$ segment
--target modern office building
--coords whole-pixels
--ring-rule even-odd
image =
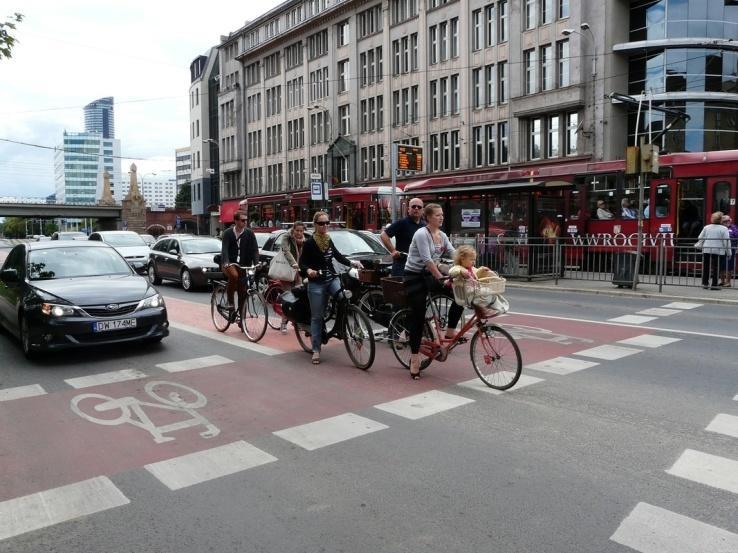
[[[101,198],[103,186],[103,174],[106,170],[111,176],[111,190],[115,197],[119,199],[118,189],[121,181],[121,166],[120,159],[121,151],[120,140],[103,138],[98,132],[83,132],[77,133],[64,131],[62,143],[55,149],[54,164],[56,199],[58,203],[94,203]]]
[[[189,146],[186,147],[175,149],[176,182],[177,188],[177,193],[187,183],[188,187],[191,180],[191,150]]]
[[[146,206],[154,210],[166,208],[174,208],[177,191],[177,179],[169,175],[160,175],[152,173],[138,174],[138,187],[146,203]],[[115,199],[119,202],[127,195],[130,188],[130,180],[125,178],[116,191]]]
[[[86,132],[96,132],[101,134],[103,138],[108,139],[115,138],[114,113],[114,101],[113,97],[106,97],[93,101],[84,107],[85,129]]]

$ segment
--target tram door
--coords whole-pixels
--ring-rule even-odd
[[[565,223],[565,204],[563,191],[555,191],[557,192],[535,194],[533,199],[534,203],[532,213],[532,226],[529,236],[543,239],[544,242],[555,242],[555,239],[563,235],[565,230],[563,226]]]
[[[708,216],[712,213],[719,211],[735,220],[736,216],[736,178],[718,178],[708,179],[708,202],[711,207]]]
[[[677,201],[678,205],[676,234],[678,239],[696,239],[705,223],[706,209],[706,188],[705,179],[699,178],[693,179],[682,179],[678,181],[677,192]]]

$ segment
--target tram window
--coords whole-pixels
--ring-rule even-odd
[[[488,225],[488,231],[490,235],[495,235],[504,234],[516,237],[519,233],[526,234],[529,216],[528,203],[528,193],[521,193],[511,192],[509,193],[499,193],[489,198]]]
[[[715,212],[719,211],[723,213],[727,213],[729,209],[730,193],[730,183],[726,182],[719,182],[714,185],[713,202],[713,207],[712,212]]]
[[[655,204],[654,213],[657,218],[664,218],[670,216],[671,192],[671,188],[666,184],[656,186]]]
[[[623,216],[621,211],[623,206],[623,200],[627,199],[630,207],[635,213],[637,219],[637,213],[641,210],[641,206],[639,204],[639,192],[638,183],[635,179],[632,181],[627,183],[622,195],[621,200],[617,205],[618,213],[616,213],[616,217]],[[650,185],[644,186],[644,204],[648,205],[648,203],[650,196]]]
[[[617,196],[617,175],[612,174],[606,175],[592,175],[585,177],[585,186],[588,192],[588,206],[590,213],[591,219],[598,219],[598,207],[606,210],[613,214],[613,218],[619,216],[619,201],[616,206]],[[605,205],[600,205],[601,201]]]

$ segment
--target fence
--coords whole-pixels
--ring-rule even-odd
[[[478,258],[477,264],[489,267],[506,278],[531,280],[538,279],[571,280],[610,281],[620,286],[632,286],[635,273],[637,241],[626,238],[619,243],[594,237],[576,237],[547,239],[520,237],[463,237],[451,235],[453,245],[470,244],[477,250]],[[733,287],[736,276],[736,252],[738,241],[728,242],[721,239],[704,241],[702,248],[695,247],[695,239],[679,240],[668,234],[644,238],[638,270],[637,283],[658,285],[661,292],[664,286],[697,286],[712,285],[712,274],[703,275],[703,267],[707,267],[718,282]],[[711,255],[719,250],[728,251],[730,255]]]

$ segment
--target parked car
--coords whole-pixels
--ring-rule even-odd
[[[83,232],[73,231],[61,231],[57,232],[54,232],[50,240],[88,240],[88,235]]]
[[[18,245],[11,250],[0,270],[0,324],[20,340],[24,352],[29,358],[38,352],[124,342],[143,341],[159,341],[169,334],[167,313],[162,296],[143,278],[135,274],[130,266],[116,250],[101,242],[46,241]]]
[[[139,234],[139,235],[146,244],[147,246],[152,247],[155,243],[157,240],[154,236],[150,234],[142,233],[143,234]]]
[[[268,238],[264,244],[260,248],[260,260],[267,263],[280,251],[282,238],[290,229],[281,229],[268,233]],[[312,235],[312,231],[305,230],[305,239],[309,238]]]
[[[147,266],[150,249],[146,244],[138,233],[131,231],[99,231],[91,234],[88,240],[105,242],[117,250],[126,260],[137,273],[145,275]]]
[[[210,279],[223,277],[219,267],[213,260],[214,255],[221,252],[221,241],[217,238],[186,235],[176,235],[169,238],[160,239],[152,248],[149,254],[149,261],[147,271],[149,282],[155,285],[161,284],[162,280],[172,280],[180,282],[183,288],[188,291],[207,285]]]
[[[257,244],[260,249],[263,248],[263,247],[270,237],[272,233],[268,232],[254,232],[257,242]]]

